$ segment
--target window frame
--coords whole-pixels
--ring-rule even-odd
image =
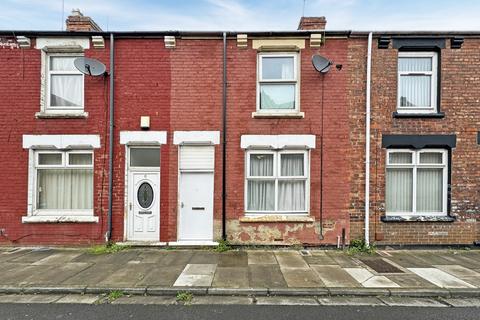
[[[47,113],[83,113],[85,105],[85,75],[78,70],[72,71],[54,71],[50,70],[51,60],[52,57],[82,57],[84,56],[83,52],[68,52],[64,53],[54,52],[49,52],[45,54],[45,84],[44,82],[45,90],[45,99],[44,112]],[[51,106],[51,75],[81,75],[81,105],[72,107],[66,106]]]
[[[266,114],[296,114],[300,112],[300,77],[299,54],[296,52],[262,52],[257,54],[257,82],[256,87],[257,91],[256,100],[256,112]],[[294,109],[261,109],[261,84],[292,84],[295,86],[294,101]],[[294,75],[293,79],[263,79],[263,58],[284,58],[289,57],[293,58],[293,62],[294,66],[293,71]]]
[[[245,171],[244,204],[244,211],[247,216],[280,215],[309,215],[310,199],[310,150],[271,150],[254,149],[245,151]],[[300,210],[296,211],[290,210],[278,210],[278,186],[280,181],[292,181],[297,180],[305,181],[305,210]],[[266,180],[275,182],[274,210],[248,210],[248,181],[264,181]],[[273,154],[273,176],[250,176],[250,154]],[[304,176],[281,176],[281,154],[303,154],[304,158]]]
[[[439,56],[438,52],[432,51],[399,51],[397,61],[397,112],[400,114],[427,114],[438,113],[438,98],[439,94],[438,89],[438,76],[439,74],[438,65]],[[401,99],[401,76],[407,76],[409,75],[427,75],[431,76],[430,93],[430,97],[431,105],[429,106],[408,107],[400,105]],[[400,71],[398,66],[400,58],[432,58],[432,71]]]
[[[428,148],[415,150],[413,149],[405,149],[393,148],[387,150],[386,157],[385,180],[385,212],[387,216],[448,216],[448,183],[449,161],[448,150],[436,148]],[[394,169],[397,168],[410,168],[413,170],[412,175],[412,212],[391,212],[387,211],[386,196],[387,174],[388,169]],[[431,168],[442,169],[442,211],[438,212],[417,212],[416,208],[417,196],[417,170],[424,168]],[[442,164],[420,164],[420,155],[423,153],[442,153]],[[391,153],[412,153],[412,162],[409,164],[393,164],[389,162]]]
[[[32,167],[33,171],[32,182],[31,189],[32,187],[32,216],[93,216],[94,208],[94,203],[92,203],[92,209],[38,209],[38,170],[53,169],[82,169],[91,168],[93,175],[94,173],[94,154],[93,150],[82,150],[78,149],[74,150],[41,150],[33,150],[34,155],[33,160],[34,162]],[[92,162],[90,165],[71,165],[68,163],[69,155],[74,153],[91,154]],[[39,154],[62,154],[62,163],[54,165],[39,165]],[[93,178],[92,185],[92,201],[94,201],[95,191],[94,193],[95,182]]]

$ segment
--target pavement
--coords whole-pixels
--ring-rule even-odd
[[[198,298],[202,296],[235,296],[254,299],[253,303],[260,304],[273,296],[314,298],[314,303],[319,304],[334,297],[351,296],[380,299],[381,304],[388,305],[387,298],[393,304],[396,297],[431,298],[443,305],[455,305],[437,299],[480,299],[480,250],[378,250],[374,255],[351,255],[339,250],[235,250],[219,253],[209,250],[172,250],[157,248],[130,248],[116,253],[93,255],[85,249],[71,248],[36,248],[2,247],[0,251],[0,290],[0,302],[13,294],[33,295],[38,294],[49,294],[61,299],[67,294],[104,295],[116,290],[128,296],[174,296],[179,292],[188,291]]]

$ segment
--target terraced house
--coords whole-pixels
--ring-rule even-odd
[[[75,10],[67,20],[67,31],[0,31],[0,58],[3,68],[0,96],[1,120],[1,159],[0,243],[51,244],[82,244],[108,241],[178,245],[208,245],[223,237],[234,244],[333,245],[364,237],[379,244],[470,244],[479,240],[478,215],[478,116],[478,52],[480,33],[372,33],[345,31],[325,31],[325,17],[302,18],[298,30],[285,32],[103,32],[92,19]]]

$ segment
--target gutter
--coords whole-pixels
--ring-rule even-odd
[[[106,242],[110,242],[112,235],[112,223],[113,193],[113,159],[114,137],[114,34],[110,32],[110,82],[109,105],[109,163],[108,196],[108,226],[106,236]]]
[[[226,150],[227,142],[226,138],[227,130],[227,33],[223,31],[223,82],[222,111],[223,132],[222,135],[222,239],[225,240],[227,236],[226,231]]]
[[[364,233],[365,244],[368,248],[370,245],[369,225],[370,211],[369,209],[370,205],[369,197],[370,195],[370,139],[371,103],[371,62],[372,40],[372,32],[370,32],[368,38],[367,68],[366,91],[366,117],[365,140],[366,138],[365,153],[366,158],[365,165],[365,230],[365,235]]]

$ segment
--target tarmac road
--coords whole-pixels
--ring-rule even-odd
[[[160,319],[164,320],[183,319],[204,319],[213,320],[220,319],[237,320],[260,319],[264,320],[299,319],[327,319],[344,320],[383,319],[394,320],[399,319],[403,320],[418,319],[425,320],[480,319],[480,308],[426,307],[357,306],[307,306],[303,305],[289,306],[280,306],[270,305],[266,306],[250,305],[140,305],[133,304],[129,305],[102,304],[98,305],[68,304],[0,304],[0,320],[7,320],[57,319],[68,320],[77,319],[81,320],[100,319],[117,320],[128,319]]]

